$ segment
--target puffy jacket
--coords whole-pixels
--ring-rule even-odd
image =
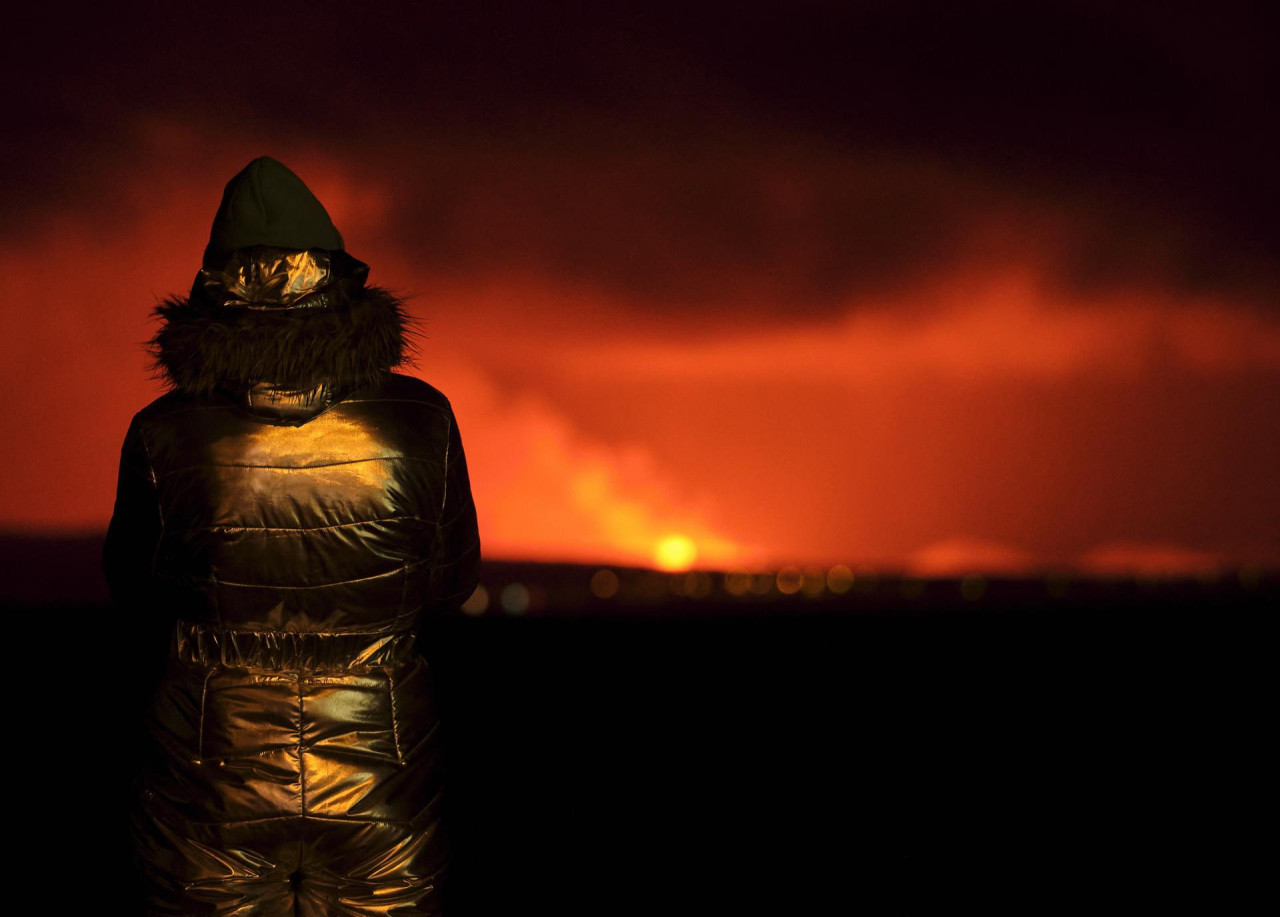
[[[313,308],[228,305],[227,284],[200,277],[190,297],[169,299],[155,310],[163,322],[151,348],[170,390],[134,416],[123,441],[115,506],[102,556],[112,600],[162,660],[145,708],[147,755],[135,785],[130,824],[149,914],[437,914],[448,849],[440,818],[443,771],[431,672],[418,644],[420,616],[444,613],[462,604],[479,582],[480,540],[459,425],[447,397],[425,381],[393,371],[405,356],[407,318],[398,299],[363,282],[368,268],[338,250],[313,252],[324,269],[310,278]],[[284,269],[281,250],[248,248],[258,280]]]

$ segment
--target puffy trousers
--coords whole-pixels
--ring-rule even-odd
[[[359,917],[438,914],[449,852],[440,817],[444,774],[440,729],[430,668],[415,643],[415,632],[316,633],[224,631],[214,626],[178,621],[166,668],[144,713],[151,738],[133,794],[129,826],[145,891],[147,916]]]

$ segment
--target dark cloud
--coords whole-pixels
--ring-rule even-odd
[[[948,3],[910,2],[751,4],[388,4],[224,5],[192,14],[161,3],[98,10],[68,26],[61,17],[29,22],[7,83],[17,91],[0,163],[8,177],[4,231],[11,236],[51,207],[115,213],[132,203],[112,196],[113,179],[140,163],[136,127],[152,118],[190,125],[209,144],[254,137],[273,149],[324,148],[399,185],[388,233],[408,241],[431,268],[478,272],[523,265],[661,300],[741,299],[744,289],[822,304],[944,263],[994,227],[1013,258],[1024,248],[1053,249],[1063,282],[1081,286],[1144,281],[1258,297],[1278,291],[1280,181],[1270,160],[1276,131],[1269,107],[1276,84],[1259,9],[1242,3],[1200,8],[1094,2]]]

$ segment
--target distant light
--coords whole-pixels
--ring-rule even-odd
[[[482,585],[478,585],[471,595],[461,607],[461,609],[466,615],[477,616],[482,614],[487,610],[489,603],[489,597],[487,589]]]
[[[683,535],[676,534],[665,537],[657,545],[654,556],[656,565],[662,570],[671,571],[680,571],[687,570],[693,564],[697,557],[697,549],[693,540]]]
[[[773,591],[775,583],[775,578],[773,574],[766,572],[761,572],[752,577],[751,593],[758,595],[768,595]]]
[[[504,587],[500,596],[500,601],[504,610],[510,614],[517,615],[523,614],[529,609],[529,590],[521,583],[515,582]]]
[[[800,590],[803,576],[800,570],[794,566],[788,565],[780,568],[776,575],[776,582],[778,591],[787,595],[796,593]]]
[[[1241,566],[1237,573],[1238,581],[1243,589],[1251,591],[1255,589],[1261,584],[1262,578],[1262,569],[1254,565]]]
[[[619,587],[619,578],[612,569],[599,569],[592,577],[590,581],[590,590],[596,597],[604,599],[610,598],[617,594]]]
[[[710,575],[704,572],[691,571],[681,574],[673,575],[670,579],[670,587],[673,593],[683,596],[702,598],[709,594],[711,589],[711,580]]]
[[[696,581],[690,593],[694,598],[706,598],[711,594],[713,586],[712,578],[710,574],[705,572],[697,572],[694,576],[696,577]]]
[[[645,571],[638,577],[637,590],[643,598],[658,600],[666,596],[668,588],[665,575],[654,571]]]
[[[906,578],[900,584],[900,590],[902,595],[908,599],[916,599],[923,595],[926,587],[924,580],[915,578]]]
[[[1222,576],[1222,571],[1217,568],[1208,568],[1197,573],[1197,579],[1201,586],[1205,588],[1210,588],[1216,586],[1220,583]]]
[[[820,596],[826,587],[825,577],[822,570],[805,570],[802,578],[801,589],[807,597],[814,598]]]
[[[827,587],[832,593],[841,594],[847,592],[852,588],[854,581],[854,574],[847,565],[838,564],[828,569],[826,577]]]
[[[740,571],[733,571],[725,575],[724,580],[724,587],[725,591],[734,596],[741,596],[747,593],[751,588],[753,580],[752,574]]]
[[[1154,588],[1160,585],[1167,575],[1158,571],[1150,570],[1140,570],[1136,572],[1134,577],[1137,587],[1143,589],[1149,589]]]
[[[986,589],[986,581],[981,575],[975,574],[970,574],[963,577],[960,584],[960,588],[961,594],[966,601],[975,601],[981,598]]]
[[[874,592],[878,584],[878,574],[872,567],[861,567],[854,573],[853,586],[856,592],[867,593]]]

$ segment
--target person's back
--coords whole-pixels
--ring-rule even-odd
[[[368,268],[345,253],[341,238],[301,181],[276,161],[260,158],[230,183],[192,297],[163,303],[152,353],[171,390],[135,415],[124,442],[115,510],[104,550],[104,572],[121,612],[164,629],[168,661],[148,706],[149,756],[138,782],[130,821],[150,914],[437,914],[447,851],[441,825],[440,735],[429,670],[416,642],[420,617],[460,606],[478,583],[480,543],[461,436],[448,398],[426,382],[391,371],[403,358],[407,317],[396,298],[364,283]]]

